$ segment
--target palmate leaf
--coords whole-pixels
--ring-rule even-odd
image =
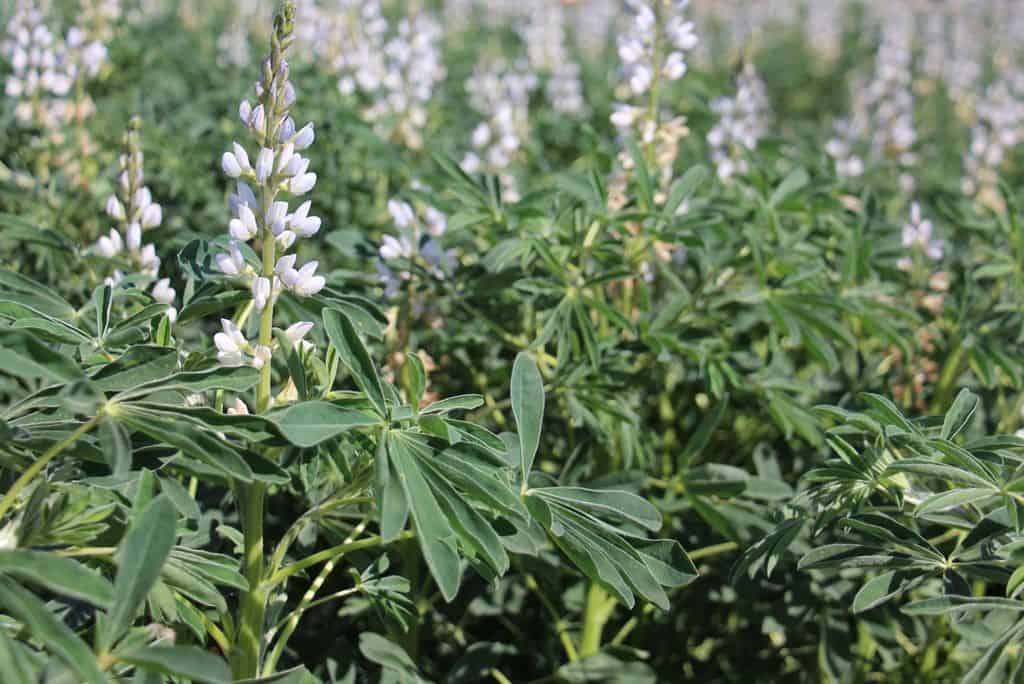
[[[945,416],[941,432],[942,439],[950,440],[962,431],[968,424],[975,412],[980,402],[979,397],[966,389],[962,389],[954,401],[952,406]]]
[[[635,601],[634,593],[664,609],[668,608],[668,598],[663,588],[680,586],[697,578],[698,572],[679,544],[668,540],[654,542],[637,533],[628,531],[623,525],[630,525],[651,530],[661,528],[661,518],[657,510],[642,498],[624,491],[607,491],[570,487],[530,488],[526,502],[533,518],[543,526],[557,546],[592,580],[600,583],[626,605],[632,607]]]
[[[983,597],[947,595],[940,597],[925,599],[913,602],[903,607],[902,611],[909,615],[938,615],[967,612],[1010,611],[1015,612],[1024,612],[1024,602],[1020,601],[996,597]]]
[[[73,319],[75,315],[75,309],[52,288],[12,271],[5,269],[0,269],[0,289],[3,293],[3,299],[25,305],[55,318],[66,321]]]
[[[29,380],[42,380],[54,383],[69,383],[84,379],[85,375],[75,361],[40,341],[31,331],[23,330],[0,329],[0,372]]]
[[[178,354],[176,349],[151,345],[137,345],[127,349],[116,360],[95,370],[90,377],[93,384],[100,390],[106,392],[119,392],[167,378],[173,374],[178,365]],[[167,306],[161,306],[165,312]]]
[[[880,548],[848,543],[836,543],[817,547],[805,554],[798,563],[798,569],[802,571],[829,568],[855,568],[864,567],[907,568],[916,563],[909,555],[890,552]]]
[[[174,418],[169,417],[160,412],[129,405],[118,405],[113,417],[130,429],[145,434],[161,444],[170,446],[180,450],[184,454],[201,462],[223,477],[243,482],[250,482],[257,478],[253,468],[230,443],[186,421],[180,417]]]
[[[763,569],[766,576],[770,577],[782,558],[801,531],[806,521],[802,519],[797,518],[781,522],[776,529],[744,551],[736,561],[730,571],[730,583],[737,584],[744,576],[752,578]]]
[[[375,497],[382,539],[386,542],[392,542],[406,525],[409,514],[409,505],[394,465],[389,455],[388,439],[386,435],[379,440],[375,462]]]

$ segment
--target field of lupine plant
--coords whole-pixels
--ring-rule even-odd
[[[1024,20],[1013,0],[0,0],[0,659],[2,683],[317,682],[1024,682]]]

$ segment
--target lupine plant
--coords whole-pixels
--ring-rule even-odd
[[[349,589],[318,597],[323,582],[355,552],[409,543],[424,564],[444,601],[455,600],[466,563],[489,582],[510,570],[510,553],[536,555],[551,543],[629,606],[637,595],[668,608],[664,587],[682,586],[697,575],[678,542],[646,538],[661,527],[658,509],[630,492],[559,485],[533,472],[544,413],[543,379],[530,355],[518,356],[511,377],[511,402],[519,433],[500,436],[454,415],[480,406],[479,396],[461,395],[422,402],[427,377],[418,355],[406,357],[399,384],[383,381],[362,339],[381,335],[383,317],[372,304],[327,286],[315,260],[296,267],[295,240],[315,236],[321,225],[308,200],[293,209],[283,197],[309,194],[317,179],[302,154],[315,141],[312,123],[297,128],[290,113],[297,100],[286,59],[293,40],[295,6],[287,1],[277,15],[254,104],[243,100],[238,114],[256,142],[255,162],[237,141],[221,160],[223,172],[237,182],[224,252],[204,242],[189,244],[180,258],[192,291],[178,325],[233,306],[213,339],[216,355],[188,352],[166,327],[147,327],[157,312],[110,278],[88,301],[96,327],[76,322],[80,309],[9,271],[2,315],[16,325],[5,331],[4,357],[31,391],[6,414],[7,455],[27,464],[0,500],[4,520],[3,603],[32,640],[40,639],[54,659],[41,660],[9,641],[10,665],[96,683],[146,671],[206,682],[274,675],[305,610],[322,602],[360,594],[401,624],[419,609],[405,596],[410,585],[388,571],[387,556],[351,566],[355,584]],[[107,201],[107,214],[124,225],[99,239],[95,251],[109,260],[127,249],[146,276],[154,276],[159,263],[142,258],[141,230],[160,224],[161,212],[144,184],[135,122],[126,136],[117,193]],[[207,494],[234,502],[238,527],[217,528],[238,556],[207,550],[211,535],[188,527],[205,516],[199,503]],[[90,473],[87,463],[52,481],[41,477],[50,462],[71,450],[89,452],[113,474]],[[71,600],[85,621],[73,632],[28,587]],[[291,497],[302,509],[281,533],[268,538],[265,525],[273,502]],[[360,641],[369,658],[393,662],[401,657],[388,642],[367,632]],[[289,597],[289,586],[317,567],[317,574],[295,603]],[[308,342],[315,324],[297,317],[314,313],[322,325],[321,345]],[[83,500],[70,491],[94,486],[102,479],[98,494]],[[413,219],[407,204],[395,209],[407,228]],[[152,295],[165,305],[166,281]],[[209,641],[219,656],[197,647]],[[76,530],[62,537],[61,524]]]
[[[1024,231],[1020,213],[1024,15],[1007,0],[929,2],[653,0],[390,0],[285,0],[270,21],[267,3],[214,0],[0,1],[0,74],[7,96],[0,109],[0,682],[674,682],[679,681],[1004,682],[1022,677],[1021,505],[1024,444]]]

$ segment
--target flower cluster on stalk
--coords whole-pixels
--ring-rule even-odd
[[[423,132],[428,120],[428,107],[437,85],[447,76],[440,49],[443,31],[437,20],[425,11],[412,12],[398,20],[392,29],[377,0],[362,2],[343,0],[332,14],[322,17],[330,28],[318,50],[328,58],[338,75],[338,89],[344,96],[364,95],[370,102],[361,113],[383,137],[396,139],[413,150],[423,146]]]
[[[453,264],[453,256],[441,246],[440,239],[447,229],[447,216],[434,207],[426,205],[416,209],[408,202],[394,198],[388,201],[388,209],[398,235],[383,234],[375,265],[378,275],[384,287],[386,297],[393,298],[399,293],[402,283],[410,280],[412,276],[410,269],[414,264],[426,269],[435,278],[443,279]]]
[[[546,98],[554,110],[563,114],[575,116],[584,114],[587,108],[584,96],[580,65],[571,56],[566,40],[567,10],[559,3],[534,0],[518,28],[530,64],[533,70],[545,77],[544,91]]]
[[[173,323],[178,314],[174,304],[176,292],[170,285],[170,278],[159,278],[160,260],[152,243],[144,244],[144,233],[159,226],[163,219],[162,206],[152,200],[152,193],[145,183],[143,154],[140,141],[140,120],[136,117],[131,120],[123,138],[123,146],[119,161],[120,170],[115,191],[106,201],[105,212],[116,224],[92,246],[92,251],[97,255],[118,265],[126,265],[131,271],[155,282],[150,293],[155,300],[167,306],[167,315]],[[114,272],[104,280],[107,284],[117,285],[129,274],[116,266]]]
[[[515,158],[521,154],[530,131],[529,112],[530,95],[539,86],[539,79],[529,65],[521,61],[511,62],[502,59],[480,61],[464,85],[471,105],[484,119],[472,130],[470,142],[472,150],[466,153],[462,161],[463,168],[470,173],[485,172],[498,174],[506,200],[517,201],[519,195],[516,179],[507,171]]]
[[[914,148],[917,141],[917,132],[914,120],[914,106],[912,58],[913,16],[908,9],[895,8],[882,28],[882,35],[876,56],[874,72],[871,79],[862,87],[854,88],[854,108],[860,110],[857,116],[871,123],[863,128],[871,131],[872,150],[876,158],[887,160],[896,166],[901,187],[907,192],[913,191],[915,184],[913,170],[918,160]]]
[[[841,178],[858,178],[864,173],[864,161],[855,150],[861,135],[852,121],[845,119],[837,119],[833,124],[834,135],[826,143],[825,150],[834,162],[836,175]]]
[[[944,253],[944,245],[943,241],[934,237],[934,227],[931,220],[923,218],[920,206],[917,202],[912,202],[910,209],[909,221],[903,225],[901,239],[903,247],[912,250],[914,254],[922,254],[930,261],[937,261],[941,259]],[[909,271],[913,268],[913,256],[900,257],[897,265],[900,270]]]
[[[767,133],[770,107],[765,86],[758,75],[752,63],[747,61],[737,76],[737,91],[734,97],[721,96],[711,101],[711,110],[719,116],[719,120],[706,136],[711,148],[711,157],[716,167],[718,177],[725,182],[736,174],[746,174],[749,169],[747,154],[755,149],[759,141]]]
[[[215,336],[219,362],[225,365],[250,365],[264,368],[272,355],[272,325],[274,302],[285,291],[301,297],[313,296],[325,286],[325,277],[316,274],[318,261],[297,264],[297,255],[289,252],[297,240],[315,235],[321,227],[321,218],[310,214],[312,201],[306,199],[293,209],[283,196],[302,197],[314,188],[317,178],[309,169],[309,160],[300,154],[314,142],[315,136],[313,123],[298,127],[289,112],[297,96],[289,77],[289,65],[285,57],[292,42],[294,5],[287,4],[286,13],[278,18],[271,40],[271,54],[262,62],[262,75],[255,85],[255,104],[246,99],[239,105],[239,117],[254,139],[256,146],[251,157],[244,146],[236,141],[221,159],[223,172],[238,184],[229,201],[233,216],[228,225],[228,250],[216,255],[217,267],[225,275],[245,281],[250,289],[253,309],[261,314],[260,339],[253,344],[248,341],[239,325],[229,320],[222,321],[223,330]],[[241,246],[253,241],[259,249],[261,263],[257,269],[247,262]],[[312,328],[312,323],[298,322],[287,329],[286,334],[296,343]]]
[[[659,93],[665,84],[681,79],[687,70],[686,55],[699,44],[694,25],[685,14],[690,0],[628,0],[629,17],[627,27],[618,35],[617,50],[621,63],[621,79],[615,91],[618,100],[614,105],[611,121],[622,139],[632,139],[648,153],[648,162],[654,164],[658,174],[658,186],[663,190],[671,180],[673,166],[681,140],[689,133],[684,117],[674,115],[660,106]],[[628,175],[633,169],[633,161],[628,151],[622,150],[618,158],[620,171],[611,181],[611,204],[620,205]]]
[[[3,50],[12,70],[5,83],[5,94],[16,101],[15,116],[21,124],[31,124],[46,128],[58,128],[64,117],[64,103],[74,84],[74,76],[61,41],[51,31],[46,24],[44,13],[30,1],[20,0],[7,25],[7,36],[3,46]]]
[[[961,183],[962,191],[968,195],[976,195],[981,203],[998,208],[1002,203],[998,192],[999,172],[1011,149],[1024,141],[1024,98],[1012,84],[1002,80],[987,87],[975,108],[975,121],[970,130],[970,143],[964,155],[964,177]]]

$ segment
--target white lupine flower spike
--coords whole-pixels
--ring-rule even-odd
[[[123,137],[124,150],[119,159],[120,169],[116,193],[106,200],[105,212],[116,224],[108,233],[97,240],[92,249],[94,253],[107,260],[117,260],[120,266],[126,266],[156,281],[150,292],[154,300],[167,306],[167,315],[173,324],[177,317],[177,309],[173,306],[176,295],[175,289],[171,287],[169,278],[159,278],[160,259],[153,244],[144,243],[145,233],[160,226],[163,221],[162,206],[153,201],[151,190],[145,184],[140,138],[141,121],[136,116],[131,121]],[[115,276],[106,279],[108,283],[117,284],[122,280],[124,272],[119,268],[114,270]]]
[[[261,370],[255,410],[259,414],[271,406],[270,375],[276,340],[272,334],[276,301],[284,293],[301,297],[314,295],[326,285],[326,278],[315,274],[316,260],[297,268],[297,255],[289,252],[299,239],[317,234],[321,226],[321,219],[311,215],[312,200],[303,201],[293,212],[286,195],[298,196],[311,192],[318,176],[309,170],[310,162],[301,153],[315,141],[314,124],[306,123],[298,128],[289,110],[296,101],[297,94],[289,79],[289,67],[285,56],[292,42],[294,5],[287,1],[275,23],[269,56],[262,62],[261,77],[254,87],[256,101],[243,101],[239,106],[239,117],[254,139],[247,150],[244,142],[236,142],[222,155],[221,166],[226,176],[237,181],[236,190],[228,197],[232,214],[227,227],[231,239],[227,251],[215,255],[216,267],[227,277],[243,281],[252,296],[252,309],[259,314],[259,339],[251,344],[232,336],[236,329],[226,329],[215,338],[220,362],[229,365],[249,365]],[[311,322],[297,322],[285,328],[285,335],[294,343],[301,342],[313,326]],[[256,269],[246,263],[240,246],[251,241],[262,258]]]

